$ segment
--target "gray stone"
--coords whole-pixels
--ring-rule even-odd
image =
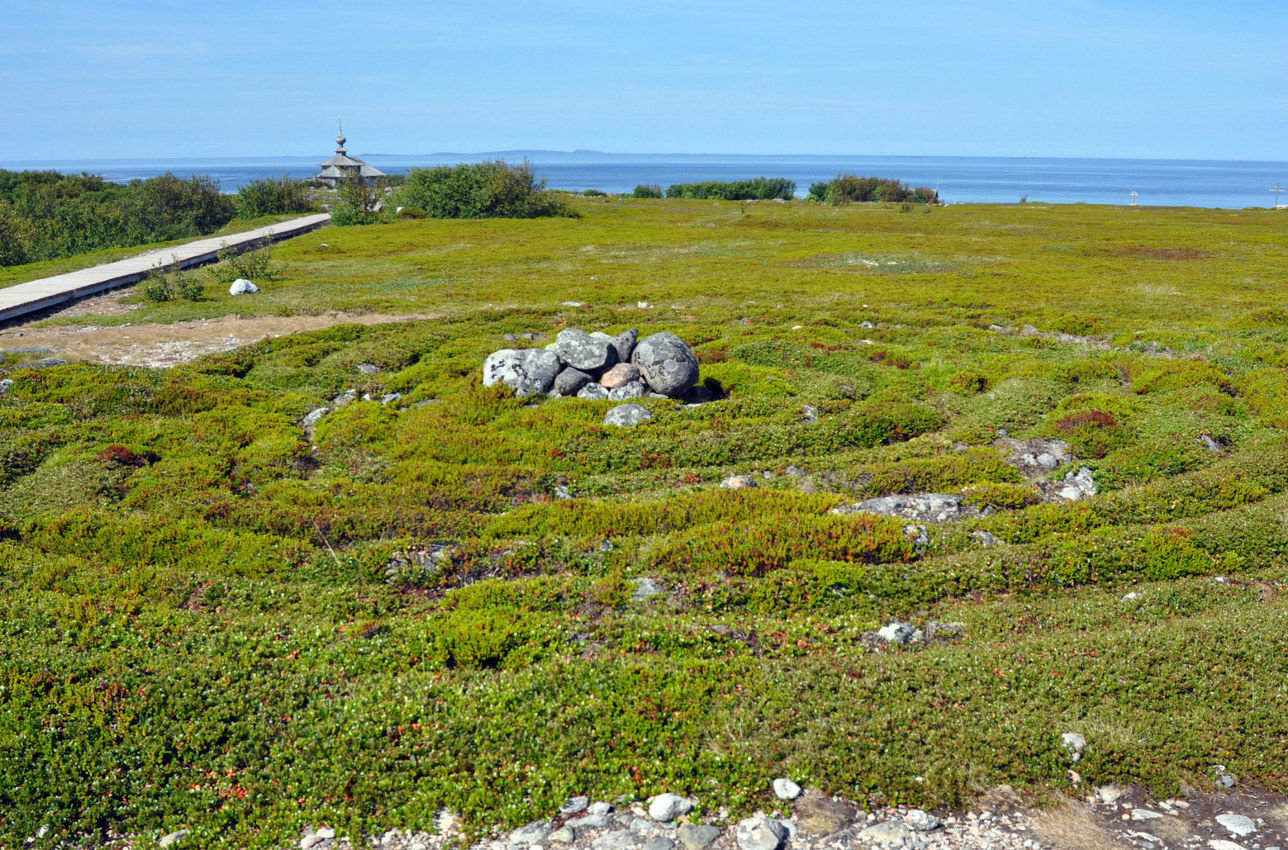
[[[966,634],[966,623],[955,621],[936,621],[932,620],[926,624],[924,637],[926,641],[940,641],[958,639]]]
[[[1215,820],[1237,838],[1249,835],[1257,831],[1255,822],[1247,816],[1229,813],[1215,816]]]
[[[802,421],[809,423],[813,423],[817,421],[818,417],[818,409],[815,405],[807,404],[803,406]]]
[[[915,830],[925,832],[932,831],[942,826],[941,820],[937,817],[921,809],[912,809],[907,812],[904,819],[906,824]]]
[[[620,829],[597,837],[592,843],[593,850],[630,850],[638,845],[638,838],[627,829]]]
[[[1061,735],[1061,743],[1068,754],[1072,762],[1076,762],[1081,759],[1082,753],[1086,746],[1086,741],[1083,736],[1075,732],[1066,732]]]
[[[0,395],[4,395],[11,389],[14,384],[13,379],[6,378],[0,381]]]
[[[633,601],[642,602],[656,596],[664,595],[667,591],[663,585],[651,578],[646,577],[631,579],[635,587],[631,597]]]
[[[657,827],[653,822],[643,818],[637,817],[633,817],[627,826],[633,833],[642,838],[647,838],[656,834]]]
[[[638,329],[632,328],[616,336],[613,340],[612,344],[616,353],[618,362],[623,363],[630,361],[638,340]]]
[[[650,801],[648,808],[648,814],[653,820],[661,822],[671,821],[676,817],[691,810],[693,804],[684,797],[669,793],[664,793],[657,796]]]
[[[758,485],[754,478],[746,475],[736,475],[726,478],[721,482],[720,487],[728,489],[756,488]]]
[[[788,832],[778,821],[763,814],[757,814],[738,823],[735,829],[735,839],[740,850],[778,850]]]
[[[596,382],[585,384],[576,394],[577,398],[589,400],[604,400],[609,398],[609,390]]]
[[[363,374],[374,374],[381,371],[379,367],[374,364],[364,362],[357,366],[357,371]]]
[[[1095,788],[1095,794],[1096,798],[1100,803],[1111,804],[1116,803],[1126,792],[1126,790],[1112,784],[1106,784]]]
[[[301,419],[301,426],[305,428],[312,428],[326,416],[330,412],[331,408],[326,405],[312,410]]]
[[[1165,815],[1151,810],[1140,808],[1133,808],[1131,812],[1131,821],[1147,821],[1151,820],[1162,819]]]
[[[585,386],[594,380],[592,375],[574,367],[568,366],[559,371],[554,380],[553,385],[554,392],[566,396],[574,395]]]
[[[887,643],[899,645],[907,645],[913,641],[918,632],[912,625],[897,621],[891,621],[877,631],[877,636]]]
[[[590,802],[588,797],[582,796],[576,796],[571,798],[561,807],[559,811],[561,815],[574,815],[584,811],[589,807]]]
[[[608,815],[615,809],[612,805],[606,802],[600,801],[592,803],[588,809],[589,815]]]
[[[167,848],[180,845],[191,832],[186,829],[182,829],[163,836],[158,842],[159,848]]]
[[[310,834],[300,839],[298,847],[299,846],[300,850],[309,850],[325,841],[321,837],[315,834]]]
[[[871,846],[885,850],[919,850],[926,846],[907,825],[898,821],[888,820],[865,828],[859,834],[859,839],[866,842]]]
[[[695,356],[687,344],[674,334],[663,332],[650,335],[639,342],[632,355],[632,362],[638,366],[643,377],[651,389],[673,398],[682,397],[688,389],[698,382],[699,367]]]
[[[820,836],[830,835],[849,826],[857,818],[858,810],[853,804],[843,800],[837,800],[811,789],[802,794],[793,804],[793,816],[800,830],[807,835]]]
[[[644,397],[647,392],[647,386],[641,381],[637,380],[609,389],[608,398],[615,401],[623,401],[631,399]]]
[[[511,843],[524,845],[529,844],[539,844],[549,836],[553,830],[552,824],[548,821],[535,821],[510,832],[509,839]]]
[[[1000,538],[989,532],[984,530],[975,530],[971,532],[971,537],[982,545],[986,546],[995,545],[1001,542]]]
[[[553,352],[540,349],[504,349],[488,355],[483,368],[483,385],[487,386],[503,383],[513,389],[518,397],[526,397],[550,390],[559,371],[559,357]]]
[[[923,493],[894,495],[870,499],[857,503],[837,507],[832,510],[833,514],[867,513],[898,517],[919,522],[942,523],[977,515],[978,511],[965,506],[961,496],[952,494]]]
[[[1218,454],[1222,452],[1222,446],[1209,435],[1204,434],[1197,437],[1197,442],[1210,452]]]
[[[705,850],[721,836],[722,830],[715,826],[710,825],[680,824],[678,831],[678,838],[687,850]]]
[[[644,843],[642,850],[673,850],[674,846],[674,841],[668,837],[662,836],[657,836],[650,839]]]
[[[571,844],[575,842],[576,838],[576,833],[574,829],[565,824],[565,825],[551,833],[546,839],[548,842],[562,844]]]
[[[229,295],[236,296],[247,294],[255,294],[260,290],[254,283],[247,279],[243,278],[237,278],[231,285],[229,289]]]
[[[600,378],[600,383],[607,388],[612,389],[630,383],[639,381],[640,375],[638,367],[628,362],[619,362],[604,373]]]
[[[577,830],[588,829],[599,829],[609,826],[610,822],[610,812],[594,812],[592,806],[592,812],[579,818],[572,818],[564,824]]]
[[[314,834],[324,840],[329,840],[334,839],[336,834],[334,829],[329,827],[322,827],[315,830]]]
[[[616,356],[616,351],[612,344],[612,339],[598,338],[577,328],[566,328],[558,333],[553,346],[555,352],[564,364],[586,372],[595,372],[611,366]]]
[[[603,425],[614,425],[624,427],[634,426],[648,421],[651,417],[651,413],[641,405],[628,403],[612,408],[605,416]]]
[[[1064,485],[1059,492],[1059,497],[1067,501],[1077,501],[1097,494],[1097,488],[1091,470],[1086,467],[1081,467],[1075,472],[1070,472],[1065,476]]]
[[[303,419],[301,423],[303,427],[309,428],[314,426],[324,418],[326,414],[330,412],[330,407],[319,407],[309,412]]]
[[[777,778],[773,780],[772,786],[775,796],[783,800],[793,800],[800,796],[802,790],[800,786],[789,778]]]
[[[1223,839],[1212,839],[1207,842],[1208,850],[1247,850],[1244,846],[1237,843]],[[1271,848],[1266,849],[1271,850]]]
[[[343,407],[357,400],[357,390],[350,388],[332,399],[332,405],[336,407]]]

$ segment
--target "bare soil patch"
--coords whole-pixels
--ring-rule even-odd
[[[33,347],[47,348],[51,356],[73,361],[166,368],[212,354],[231,350],[260,340],[350,323],[366,325],[441,318],[440,314],[392,314],[329,312],[317,315],[241,317],[237,315],[167,324],[147,323],[133,325],[105,327],[92,324],[95,316],[128,314],[136,306],[122,303],[120,294],[111,293],[79,302],[60,315],[85,315],[86,324],[36,328],[30,324],[0,328],[0,350]]]

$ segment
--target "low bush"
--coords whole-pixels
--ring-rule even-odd
[[[664,193],[661,187],[656,184],[639,184],[634,189],[631,196],[638,199],[656,199],[664,197]]]
[[[711,181],[695,183],[673,184],[666,189],[666,197],[674,198],[733,200],[790,200],[794,198],[795,182],[784,178],[771,178],[759,177],[754,179],[733,181]]]
[[[497,161],[426,169],[414,169],[409,172],[403,185],[388,202],[394,206],[415,207],[436,218],[527,218],[574,215],[573,211],[546,188],[544,180],[537,179],[530,164],[516,166]]]
[[[262,216],[312,211],[317,207],[310,197],[307,185],[302,181],[284,176],[280,178],[269,178],[253,181],[240,187],[234,200],[238,218],[245,219],[254,219]]]
[[[940,204],[937,191],[926,187],[909,188],[897,179],[870,177],[862,177],[846,174],[837,177],[830,181],[811,184],[808,196],[811,200],[836,205],[863,202],[874,202]]]

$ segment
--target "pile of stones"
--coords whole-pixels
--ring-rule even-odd
[[[483,367],[483,382],[485,386],[501,383],[511,387],[519,398],[543,394],[557,397],[570,396],[586,399],[626,400],[650,396],[689,400],[703,389],[696,386],[699,376],[698,362],[690,347],[676,335],[662,332],[640,339],[636,328],[617,335],[568,328],[559,332],[554,342],[544,348],[497,350],[487,357]]]

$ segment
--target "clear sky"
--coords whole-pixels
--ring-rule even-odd
[[[495,0],[347,0],[280,0],[201,2],[190,0],[4,0],[0,20],[0,165],[20,160],[140,157],[327,155],[341,115],[353,154],[526,149],[784,154],[1075,156],[1288,160],[1288,0],[797,0]]]

